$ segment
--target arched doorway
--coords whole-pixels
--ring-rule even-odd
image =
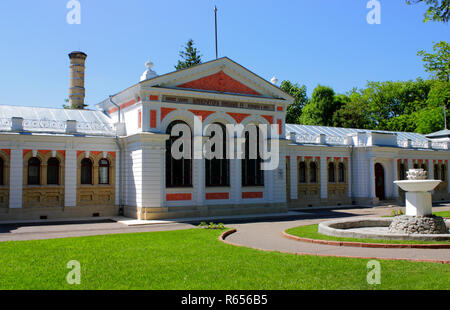
[[[379,163],[375,163],[375,179],[376,195],[380,200],[384,200],[385,198],[385,187],[384,170],[383,166]]]

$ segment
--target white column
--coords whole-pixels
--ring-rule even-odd
[[[22,148],[15,148],[11,150],[10,167],[10,198],[9,207],[12,209],[18,208],[22,208],[22,200],[23,178],[23,152]]]
[[[432,180],[433,179],[435,178],[434,173],[434,164],[433,160],[430,160],[428,166],[428,179]],[[432,189],[431,194],[433,194],[436,192],[433,190]]]
[[[352,198],[352,160],[349,156],[347,162],[347,177],[348,193],[348,197],[351,198]]]
[[[234,150],[233,154],[234,158],[231,162],[232,162],[230,167],[232,188],[231,187],[232,195],[232,199],[233,203],[240,203],[242,200],[242,196],[241,192],[242,186],[242,160],[237,157],[238,143],[242,146],[241,150],[244,151],[244,145],[245,139],[240,137],[235,137],[233,141],[234,141]]]
[[[295,156],[291,156],[290,159],[290,198],[294,200],[298,199],[298,174],[297,161],[297,157]]]
[[[77,160],[76,156],[77,151],[72,149],[66,150],[65,165],[65,196],[64,203],[65,207],[75,207],[77,199],[76,200],[77,192]]]
[[[428,178],[432,180],[433,178],[434,180],[434,164],[433,160],[429,160],[428,169]]]
[[[414,164],[412,159],[407,159],[408,166],[407,170],[412,169],[414,168]]]
[[[320,159],[320,198],[322,199],[326,199],[328,198],[327,185],[328,181],[327,174],[327,160],[326,156],[321,156]]]
[[[447,177],[448,189],[448,193],[450,193],[450,166],[448,162],[445,163],[447,167]]]
[[[374,159],[371,157],[369,160],[369,198],[376,198],[375,183],[375,174]]]
[[[116,150],[115,170],[115,205],[120,205],[120,197],[122,193],[121,192],[120,182],[123,171],[122,173],[123,166],[122,168],[122,160],[120,152],[120,150]]]
[[[149,132],[150,130],[150,103],[148,99],[146,98],[142,98],[141,120],[141,122],[142,127],[141,128],[143,132]]]
[[[397,158],[393,158],[393,181],[397,181],[398,179],[398,160]],[[398,198],[399,196],[399,192],[398,187],[394,182],[393,184],[393,196],[394,198]]]

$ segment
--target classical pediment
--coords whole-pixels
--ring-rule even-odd
[[[260,93],[238,81],[225,73],[222,70],[218,72],[199,79],[188,82],[177,86],[178,88],[182,88],[198,90],[203,90],[221,92],[239,94],[245,94],[250,95],[261,96],[261,93]]]
[[[155,78],[142,82],[142,87],[156,87],[194,91],[209,92],[259,97],[279,99],[286,99],[288,103],[293,102],[293,98],[274,85],[233,61],[225,57],[216,60],[197,65],[193,67],[159,76]]]

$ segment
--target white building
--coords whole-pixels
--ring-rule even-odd
[[[404,178],[407,170],[413,167],[422,167],[429,170],[429,177],[444,180],[432,195],[435,201],[450,200],[449,172],[450,144],[450,132],[443,131],[427,137],[413,133],[387,132],[284,124],[286,109],[295,99],[274,85],[227,58],[221,58],[193,67],[159,76],[152,70],[149,62],[140,82],[97,104],[98,110],[73,110],[8,106],[0,105],[0,220],[98,216],[116,215],[123,212],[127,216],[142,219],[151,219],[257,213],[280,212],[293,208],[324,205],[371,205],[381,200],[401,200],[403,195],[392,181]],[[194,130],[194,119],[204,127],[209,124],[257,124],[276,125],[281,138],[267,136],[279,142],[279,165],[277,169],[261,171],[261,159],[234,159],[224,160],[188,159],[174,160],[168,150],[175,139],[168,134],[175,123],[185,123],[192,129],[192,141],[205,141],[202,131]],[[70,53],[71,71],[70,103],[84,103],[84,52]],[[249,143],[242,134],[233,137],[234,144]]]

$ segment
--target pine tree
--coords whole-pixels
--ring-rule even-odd
[[[186,44],[184,51],[180,51],[180,56],[181,60],[178,60],[178,63],[175,67],[176,70],[179,70],[187,68],[201,63],[201,56],[198,51],[196,47],[194,47],[194,42],[191,38]]]

